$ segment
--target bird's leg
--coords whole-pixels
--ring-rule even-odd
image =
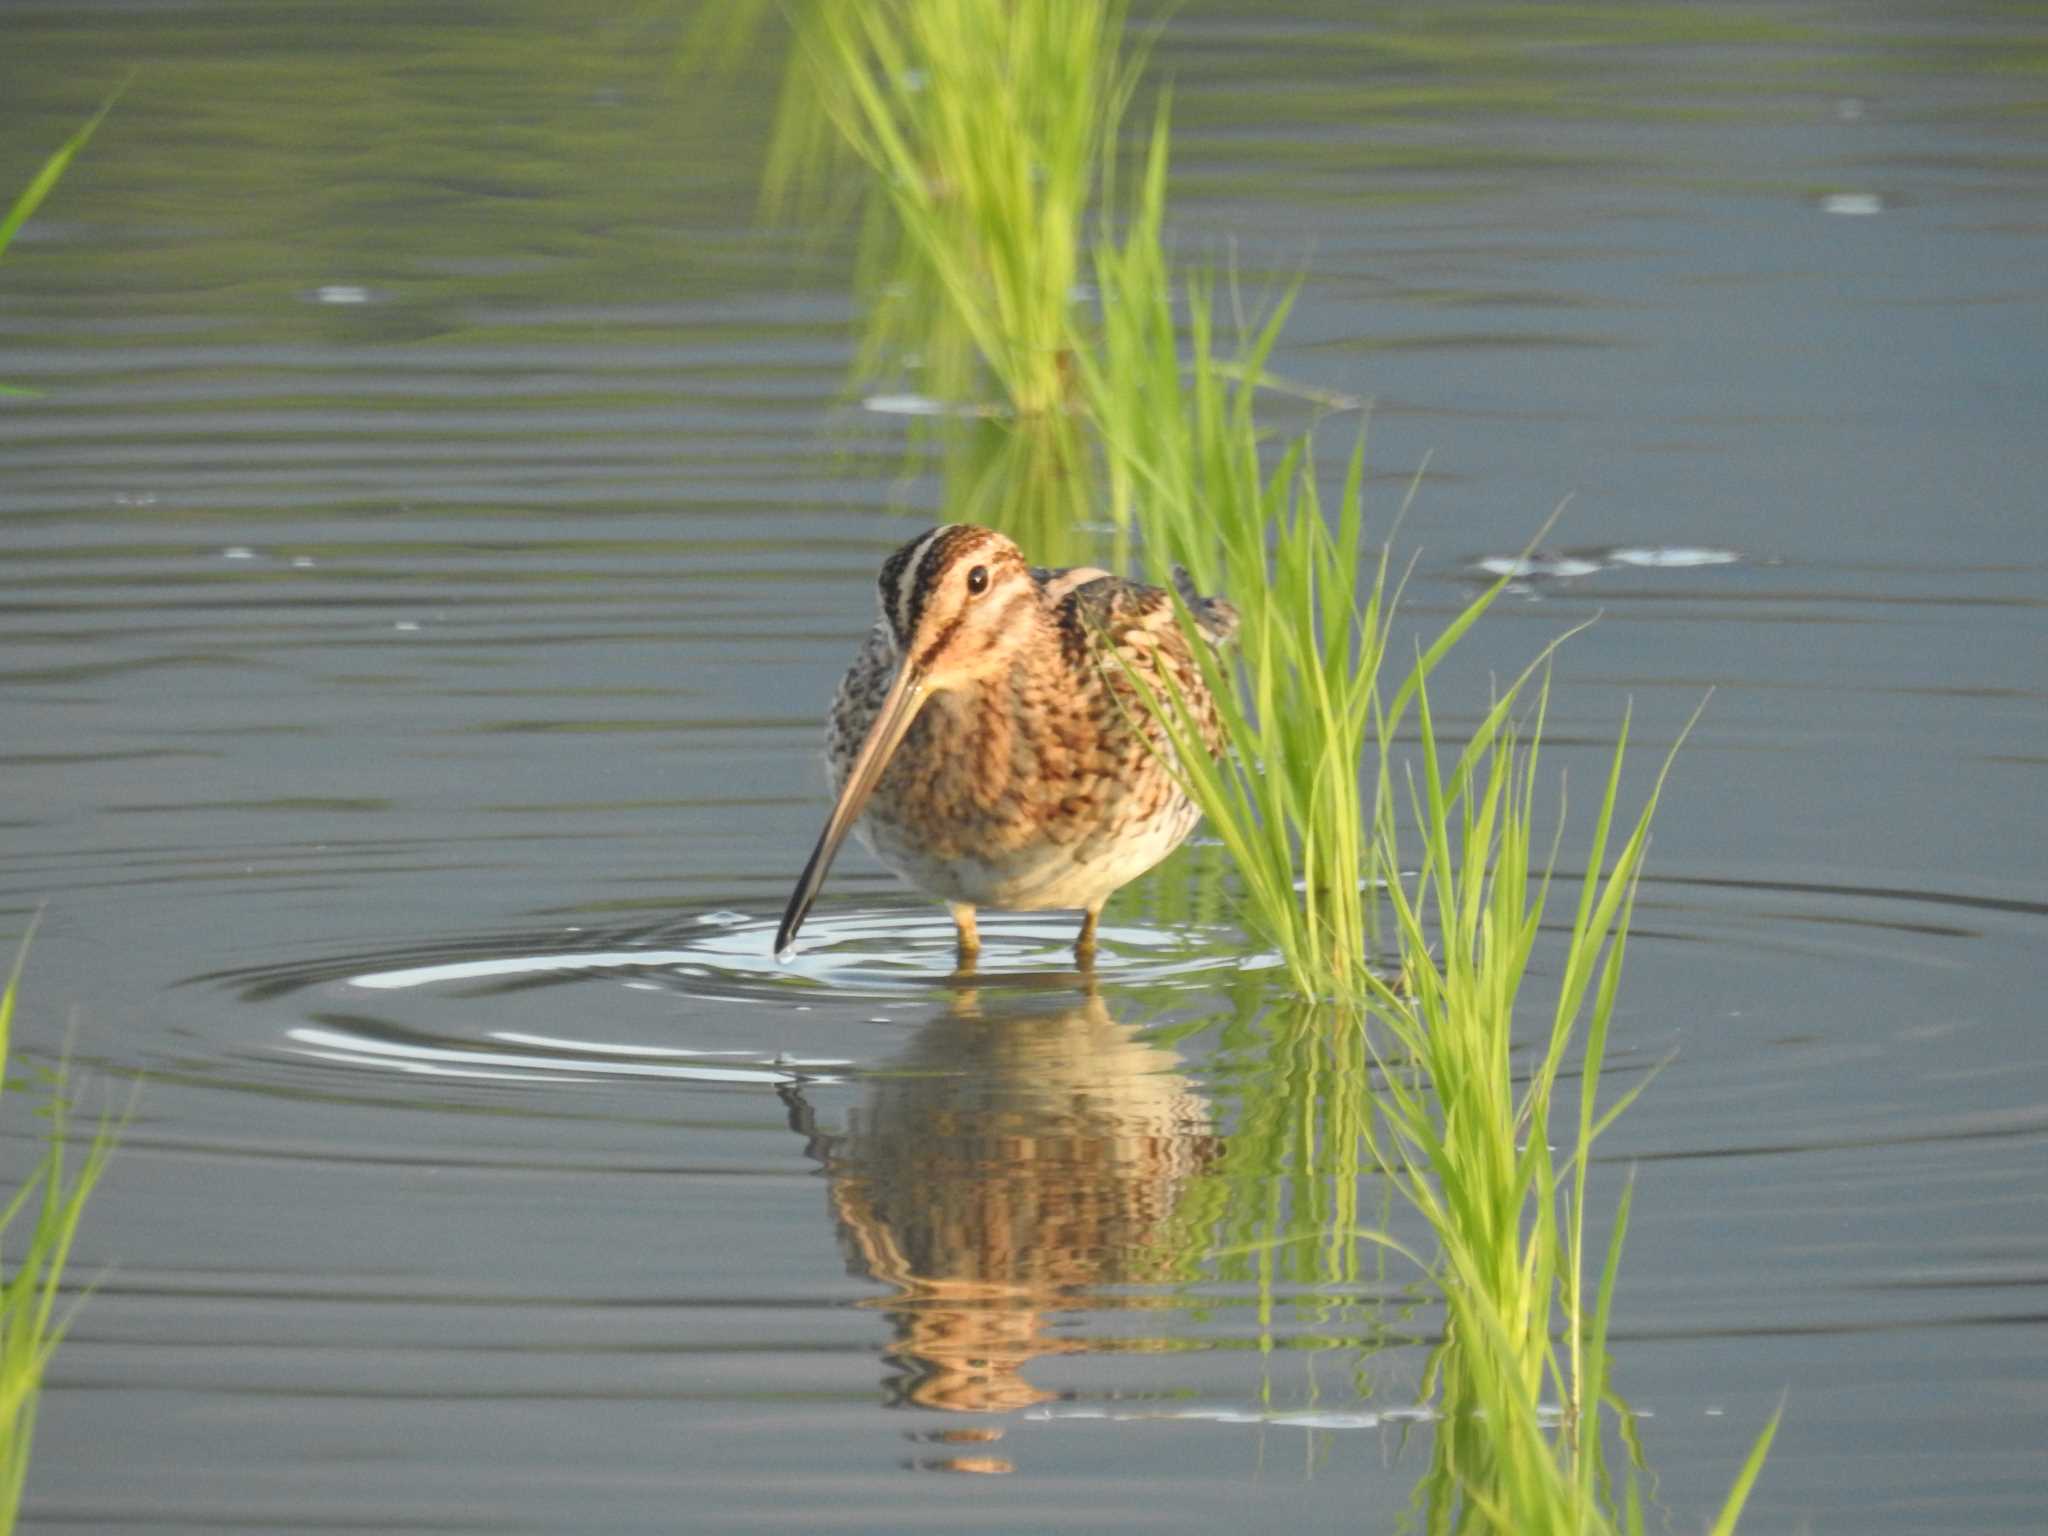
[[[1097,950],[1097,928],[1102,902],[1098,901],[1085,909],[1082,924],[1074,945],[1074,951],[1077,962],[1083,970],[1092,970]]]
[[[980,950],[975,906],[967,903],[949,903],[949,910],[956,925],[958,958],[963,969],[971,970],[974,960]]]

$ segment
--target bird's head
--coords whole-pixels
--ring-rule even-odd
[[[878,602],[899,657],[899,677],[907,675],[922,694],[941,692],[1006,671],[1020,650],[1038,638],[1044,599],[1019,546],[1001,533],[966,523],[936,527],[898,548],[885,563],[878,579]]]

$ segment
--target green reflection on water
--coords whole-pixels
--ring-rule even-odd
[[[47,240],[26,249],[9,291],[91,298],[121,314],[161,308],[204,320],[179,340],[384,341],[467,336],[463,307],[570,294],[611,303],[728,290],[774,264],[747,220],[755,167],[729,149],[765,136],[765,90],[746,69],[707,111],[672,68],[678,18],[631,29],[590,10],[519,0],[434,6],[179,7],[171,13],[54,9],[10,17],[8,46],[0,49],[0,97],[9,104],[8,154],[48,123],[76,120],[132,69],[136,83],[95,149],[94,173]],[[324,283],[399,285],[386,303],[307,304],[305,291]]]

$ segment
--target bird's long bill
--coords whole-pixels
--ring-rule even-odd
[[[838,798],[788,904],[776,936],[775,951],[778,956],[785,954],[809,911],[844,838],[861,813],[894,752],[929,695],[924,674],[906,659],[869,729]]]

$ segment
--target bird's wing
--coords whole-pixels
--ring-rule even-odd
[[[1170,679],[1173,691],[1190,706],[1214,752],[1221,743],[1221,728],[1203,673],[1177,617],[1172,597],[1163,589],[1114,577],[1102,577],[1075,587],[1056,607],[1055,614],[1069,662],[1077,667],[1108,661],[1103,673],[1117,694],[1138,707],[1129,672],[1136,671]],[[1236,612],[1224,604],[1232,629]]]

